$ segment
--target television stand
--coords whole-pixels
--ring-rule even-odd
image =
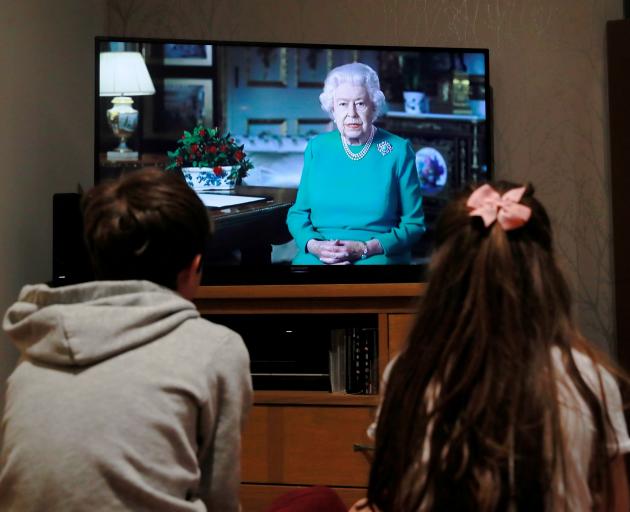
[[[253,408],[247,423],[243,439],[241,501],[244,512],[256,512],[264,509],[278,496],[296,488],[314,485],[325,485],[334,488],[348,506],[365,495],[370,463],[372,441],[366,437],[366,429],[372,421],[379,396],[284,389],[278,390],[255,391]],[[417,302],[426,285],[417,283],[339,284],[234,286],[202,286],[194,302],[204,316],[243,315],[244,319],[262,315],[274,315],[280,322],[289,320],[291,315],[314,316],[314,322],[321,320],[369,317],[371,323],[374,319],[378,335],[378,377],[388,362],[401,348],[414,317]]]

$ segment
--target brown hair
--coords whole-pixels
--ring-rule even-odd
[[[510,504],[523,511],[549,509],[555,474],[566,482],[565,450],[557,396],[556,376],[552,358],[552,346],[560,350],[566,371],[590,410],[596,428],[589,484],[595,502],[605,503],[610,493],[609,457],[606,450],[608,414],[593,390],[586,384],[575,363],[572,349],[577,349],[597,362],[609,364],[582,339],[572,319],[570,291],[554,257],[551,226],[545,208],[533,197],[534,189],[529,185],[520,203],[531,208],[531,218],[523,227],[506,232],[497,222],[486,228],[480,217],[471,217],[466,202],[471,191],[462,194],[447,205],[438,222],[428,285],[405,349],[395,363],[388,382],[376,432],[376,448],[369,481],[368,501],[383,512],[399,512],[468,510],[483,511],[507,510]],[[503,181],[493,186],[500,194],[517,186]]]
[[[175,290],[179,271],[190,265],[196,254],[204,254],[210,235],[211,225],[207,210],[201,200],[182,178],[172,173],[156,169],[145,169],[124,174],[117,180],[104,182],[87,192],[82,201],[84,220],[84,235],[97,280],[120,280],[131,279],[148,280]]]

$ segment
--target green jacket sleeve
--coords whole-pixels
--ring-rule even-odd
[[[305,150],[304,159],[304,164],[295,204],[288,210],[287,221],[288,228],[295,241],[299,251],[306,252],[306,244],[311,239],[322,239],[321,235],[314,229],[311,220],[311,206],[309,200],[309,177],[311,172],[313,159],[312,145],[310,141]]]
[[[420,190],[420,184],[415,165],[415,154],[409,142],[408,142],[398,170],[400,213],[400,222],[387,233],[377,234],[374,238],[378,239],[386,255],[409,249],[421,236],[426,231],[422,206],[422,198]]]

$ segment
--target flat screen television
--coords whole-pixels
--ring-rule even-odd
[[[488,180],[492,174],[492,107],[489,77],[489,54],[488,49],[233,42],[96,37],[95,68],[95,183],[143,167],[167,167],[169,162],[167,153],[176,149],[179,137],[196,126],[217,127],[221,133],[230,133],[253,166],[234,190],[206,190],[199,193],[214,219],[215,233],[205,261],[203,284],[252,284],[416,282],[422,278],[430,257],[435,219],[450,197],[467,184]],[[413,152],[413,166],[419,180],[426,226],[426,234],[412,244],[408,260],[391,264],[370,264],[369,259],[346,265],[296,264],[294,259],[299,249],[287,225],[287,213],[300,189],[306,147],[312,139],[338,129],[318,100],[329,70],[353,62],[365,63],[377,73],[385,101],[381,113],[374,123],[376,129],[371,153],[384,156],[393,149],[382,140],[378,144],[378,134],[387,132],[410,142]],[[102,97],[101,57],[116,52],[138,52],[142,57],[154,88],[130,94],[138,113],[135,130],[126,132],[127,153],[121,156],[116,149],[120,142],[106,118],[114,93]],[[329,207],[347,211],[337,221],[353,230],[354,214],[339,197],[327,200]],[[382,193],[382,204],[375,206],[397,216],[398,193]],[[347,204],[356,204],[356,198],[349,194]]]

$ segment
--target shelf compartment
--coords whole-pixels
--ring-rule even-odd
[[[256,315],[206,315],[207,319],[230,328],[241,335],[248,349],[250,356],[252,378],[255,390],[278,390],[331,391],[331,386],[329,354],[333,332],[350,328],[374,330],[378,334],[379,317],[375,314],[258,314]],[[379,360],[375,359],[376,374],[380,376]]]

